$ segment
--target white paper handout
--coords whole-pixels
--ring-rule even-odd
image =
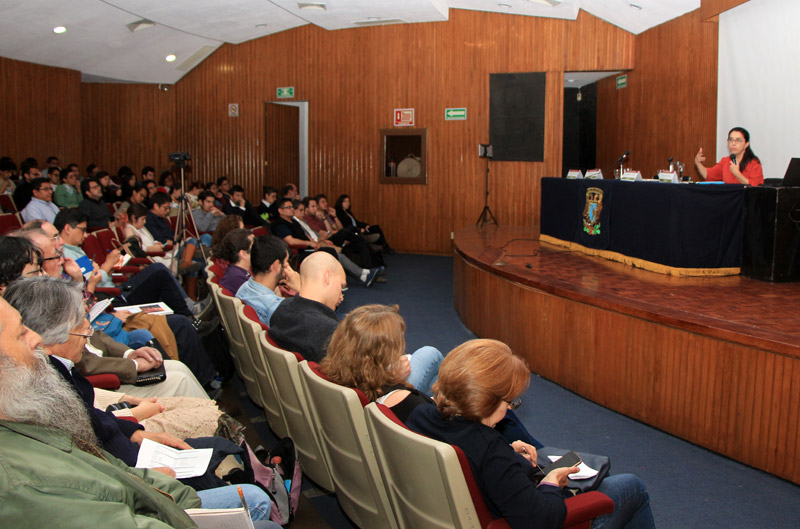
[[[136,464],[136,468],[168,467],[175,471],[177,478],[187,478],[199,476],[205,473],[209,465],[213,452],[212,448],[199,449],[179,450],[145,438],[140,447]]]
[[[231,509],[187,509],[186,512],[200,529],[253,529],[253,524],[247,511],[243,508],[235,508]]]
[[[579,465],[579,470],[577,473],[569,474],[569,478],[573,480],[579,480],[592,478],[598,474],[598,470],[593,469],[581,461]],[[552,455],[547,455],[548,459],[552,462],[558,461],[562,456]]]

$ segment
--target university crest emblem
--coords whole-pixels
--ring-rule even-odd
[[[603,190],[596,187],[589,187],[586,192],[586,199],[582,217],[583,225],[583,231],[590,235],[596,235],[600,234],[600,217],[603,206]]]

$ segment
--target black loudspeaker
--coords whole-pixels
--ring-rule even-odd
[[[743,243],[742,248],[741,271],[743,276],[766,281],[781,282],[800,281],[800,188],[792,187],[754,187],[745,189]]]
[[[494,146],[493,161],[543,161],[546,82],[546,75],[543,71],[534,73],[490,74],[490,143]]]

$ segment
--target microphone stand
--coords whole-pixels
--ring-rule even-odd
[[[486,159],[485,182],[485,199],[483,208],[476,224],[477,225],[482,228],[485,224],[489,223],[498,224],[488,204],[489,188],[489,158],[487,155]]]

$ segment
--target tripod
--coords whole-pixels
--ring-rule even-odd
[[[484,206],[476,224],[481,227],[488,223],[498,224],[488,204],[489,188],[489,157],[486,156],[485,185],[485,195]]]
[[[186,161],[191,159],[187,153],[172,153],[170,158],[180,170],[180,177],[181,193],[178,199],[179,203],[178,210],[173,239],[175,248],[178,248],[181,242],[192,237],[192,233],[188,230],[189,225],[197,236],[197,247],[199,247],[203,261],[206,262],[207,258],[204,247],[199,238],[199,233],[190,209],[188,199],[185,194],[185,171]],[[179,256],[180,252],[174,250],[171,257],[173,265],[175,258]],[[186,278],[186,280],[191,279],[196,286],[196,278]]]

